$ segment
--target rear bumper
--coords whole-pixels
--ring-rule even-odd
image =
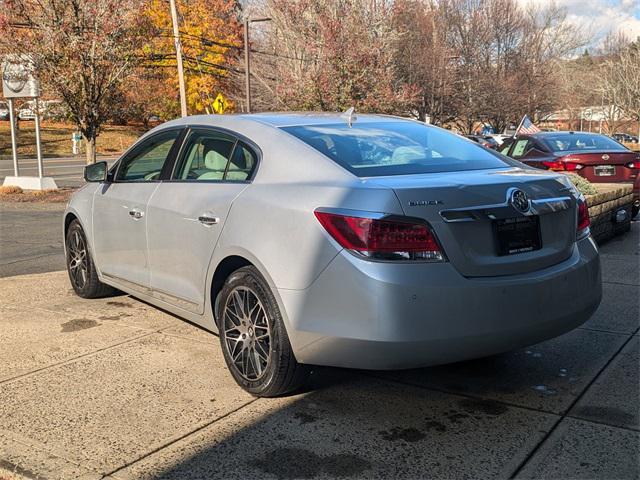
[[[344,252],[338,255],[307,290],[278,290],[286,313],[288,332],[296,357],[301,363],[368,369],[398,369],[447,363],[494,354],[533,344],[560,335],[584,323],[598,307],[601,297],[601,278],[598,252],[594,242],[589,238],[578,242],[570,258],[557,265],[530,274],[480,278],[466,278],[460,275],[451,264],[402,264],[367,262]]]

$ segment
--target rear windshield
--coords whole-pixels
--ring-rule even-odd
[[[569,134],[568,133],[555,135],[546,135],[541,138],[542,142],[549,147],[551,151],[555,152],[572,151],[587,151],[591,150],[596,151],[603,150],[626,151],[627,148],[610,138],[603,135],[592,135],[575,133]]]
[[[501,155],[492,153],[475,143],[441,129],[410,121],[402,122],[388,122],[354,123],[350,128],[347,123],[282,127],[282,129],[303,141],[359,177],[415,174],[501,168],[513,165],[510,161]]]

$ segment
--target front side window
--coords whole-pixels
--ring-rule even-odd
[[[385,121],[379,122],[353,123],[350,128],[347,123],[282,127],[283,130],[300,139],[359,177],[447,172],[483,169],[503,168],[511,165],[508,160],[480,146],[441,129],[410,121]]]
[[[176,139],[180,135],[180,130],[170,130],[156,135],[145,141],[123,160],[121,166],[118,170],[116,180],[125,182],[130,181],[153,181],[159,179],[165,162]]]

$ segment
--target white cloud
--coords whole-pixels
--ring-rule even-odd
[[[640,0],[554,0],[557,5],[566,9],[567,13],[567,20],[587,30],[589,35],[595,44],[610,32],[622,32],[633,40],[640,36]],[[518,0],[523,6],[531,3],[541,5],[549,5],[553,0]]]

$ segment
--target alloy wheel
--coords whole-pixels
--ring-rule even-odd
[[[227,298],[223,313],[223,319],[224,337],[226,345],[234,366],[243,378],[250,381],[256,381],[263,377],[271,361],[271,330],[266,311],[261,301],[253,290],[245,286],[238,286],[231,291]]]
[[[68,245],[68,261],[70,276],[76,287],[81,290],[86,285],[88,277],[88,258],[85,240],[79,230],[74,230]]]

